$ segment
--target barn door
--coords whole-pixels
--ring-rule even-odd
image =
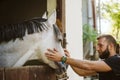
[[[65,0],[57,0],[57,21],[59,26],[61,26],[61,30],[63,34],[63,44],[62,42],[63,48],[66,48],[66,43],[67,45],[66,40],[66,33],[65,20]]]
[[[47,4],[48,18],[51,13],[52,13],[53,9],[56,9],[57,11],[57,24],[59,27],[59,28],[61,31],[63,35],[63,44],[62,42],[63,48],[66,48],[66,36],[65,23],[65,0],[47,0]]]
[[[0,24],[5,24],[16,23],[20,22],[24,20],[28,20],[34,17],[41,17],[43,14],[47,9],[47,0],[0,0]]]

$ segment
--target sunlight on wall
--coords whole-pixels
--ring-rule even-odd
[[[112,29],[112,25],[110,21],[105,19],[101,19],[101,33],[103,34],[107,34],[111,33]]]
[[[98,31],[102,33],[100,34],[112,34],[112,22],[109,20],[102,17],[102,15],[99,15],[100,17],[99,16],[97,21]],[[100,4],[105,3],[109,3],[107,2],[111,3],[115,2],[120,3],[120,0],[113,0],[113,2],[110,1],[112,0],[96,0],[96,2],[97,8],[99,3],[97,2],[100,2]],[[102,11],[102,9],[99,10]],[[99,22],[99,17],[100,19],[100,20]],[[100,8],[101,8],[101,7],[100,6]]]
[[[81,10],[82,0],[66,0],[66,29],[67,27],[66,31],[67,35],[67,39],[68,45],[67,43],[67,48],[70,52],[71,53],[71,57],[78,59],[83,59],[83,49],[82,45],[83,47],[82,42],[82,16],[81,12],[82,14]],[[83,80],[83,77],[78,76],[70,67],[70,65],[68,69],[69,80]]]

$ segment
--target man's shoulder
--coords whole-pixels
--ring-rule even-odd
[[[119,57],[117,58],[120,58],[120,54],[119,54],[115,56]]]
[[[120,59],[120,54],[116,54],[118,55],[114,55],[113,57],[110,58],[115,58]]]
[[[116,59],[120,59],[120,55],[116,54],[118,55],[114,55],[113,57],[110,58]]]
[[[113,56],[112,56],[104,60],[106,63],[111,64],[120,64],[120,55],[115,55]]]

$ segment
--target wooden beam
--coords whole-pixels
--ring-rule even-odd
[[[65,20],[65,0],[57,0],[57,19],[59,24],[57,24],[61,26],[62,30],[61,30],[63,34],[63,44],[62,42],[63,48],[66,48],[66,33]],[[60,24],[61,24],[62,25],[60,25]]]
[[[8,68],[2,69],[4,68],[0,68],[0,80],[56,80],[56,77],[55,70],[49,67],[50,66],[41,65],[39,66],[28,66],[13,68]]]

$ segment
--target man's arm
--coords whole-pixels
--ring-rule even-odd
[[[75,59],[68,57],[67,58],[66,63],[70,65],[78,68],[81,69],[89,71],[98,72],[106,72],[111,70],[111,68],[103,61],[95,61],[81,60]]]
[[[81,69],[89,71],[100,72],[106,72],[112,70],[111,67],[107,65],[104,61],[94,61],[84,60],[76,59],[68,57],[65,58],[67,58],[65,62],[66,63],[70,65],[78,68]],[[56,50],[54,50],[48,49],[48,52],[46,52],[46,57],[51,60],[59,62],[61,61],[62,55]]]
[[[81,76],[85,76],[96,75],[97,73],[93,71],[90,71],[82,69],[72,66],[71,66],[74,71],[75,72],[79,75]]]

